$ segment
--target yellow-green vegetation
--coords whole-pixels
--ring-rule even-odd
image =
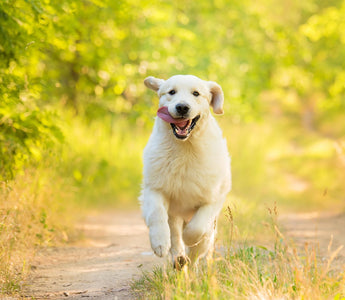
[[[116,208],[123,207],[130,208],[137,207],[136,199],[140,189],[141,167],[141,153],[147,138],[147,132],[139,129],[127,129],[128,123],[125,119],[114,120],[112,124],[106,120],[87,123],[80,118],[73,117],[67,112],[60,120],[60,128],[64,138],[63,144],[58,146],[53,152],[48,150],[15,176],[15,180],[1,181],[0,198],[0,284],[2,292],[10,293],[20,291],[30,268],[30,261],[38,247],[47,247],[68,242],[79,237],[73,227],[74,223],[82,218],[88,210],[109,207]],[[124,134],[115,134],[111,131],[115,128]]]
[[[262,120],[245,124],[230,124],[224,117],[221,121],[232,157],[233,179],[233,189],[232,193],[239,201],[243,201],[250,206],[259,204],[269,206],[277,202],[280,209],[292,211],[307,211],[319,209],[328,210],[344,209],[343,194],[344,187],[342,178],[345,171],[345,141],[343,137],[330,137],[320,131],[316,132],[311,132],[281,117],[279,120],[268,117]],[[342,122],[338,124],[343,127]]]
[[[314,0],[281,2],[269,0],[249,1],[176,1],[172,2],[91,0],[68,1],[4,0],[0,2],[0,292],[9,293],[19,291],[29,267],[30,258],[38,247],[68,242],[74,235],[73,222],[89,208],[136,206],[141,177],[141,153],[150,133],[158,101],[141,84],[147,75],[165,78],[175,74],[194,74],[204,79],[217,81],[223,88],[225,96],[225,116],[218,118],[232,154],[233,188],[229,202],[236,217],[237,241],[250,241],[265,234],[258,225],[267,219],[266,208],[276,203],[281,211],[344,210],[345,136],[345,88],[344,84],[345,54],[345,4],[343,0],[322,1]],[[160,295],[162,287],[166,286],[166,298],[178,298],[183,293],[197,296],[202,287],[217,295],[228,295],[235,298],[256,297],[284,297],[344,297],[342,272],[330,272],[312,256],[312,252],[296,254],[286,241],[272,240],[274,246],[259,248],[250,244],[227,244],[227,222],[220,226],[220,241],[226,250],[208,267],[200,269],[198,279],[192,271],[177,273],[159,270],[144,277],[143,282],[152,287],[151,294]],[[224,274],[237,274],[232,281],[226,282]],[[245,275],[252,281],[241,282]]]
[[[320,259],[317,249],[306,246],[302,251],[296,248],[288,241],[279,230],[276,221],[276,208],[270,211],[270,216],[265,233],[270,236],[270,243],[264,246],[257,243],[253,245],[243,240],[242,232],[234,225],[231,210],[228,210],[228,233],[221,238],[224,245],[207,262],[203,262],[197,267],[184,267],[180,272],[175,270],[171,267],[161,268],[156,267],[152,272],[145,272],[140,280],[132,283],[132,288],[138,299],[344,299],[345,293],[345,274],[335,269],[333,261],[340,249],[332,249],[330,243],[328,255]],[[248,219],[248,214],[240,216]]]
[[[68,184],[64,181],[63,177],[59,177],[55,171],[48,168],[54,168],[54,164],[44,168],[33,168],[27,169],[22,174],[18,174],[15,181],[1,182],[0,198],[1,196],[0,214],[0,282],[1,292],[11,293],[20,291],[30,267],[30,261],[34,253],[35,248],[39,246],[48,246],[63,241],[68,241],[74,231],[70,228],[72,216],[67,212],[72,206],[68,204],[71,199],[71,192],[68,188]]]
[[[137,207],[137,199],[140,189],[141,172],[142,165],[141,161],[142,151],[147,141],[149,132],[141,127],[130,127],[133,125],[125,118],[121,118],[114,120],[109,117],[101,120],[95,120],[87,123],[79,118],[68,118],[63,126],[68,147],[64,147],[61,161],[62,167],[62,176],[67,178],[72,177],[73,183],[78,198],[77,203],[89,208],[106,206],[119,207]]]

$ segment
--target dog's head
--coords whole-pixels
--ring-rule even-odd
[[[177,75],[166,80],[155,78],[151,76],[146,78],[144,82],[147,87],[157,92],[160,99],[157,115],[166,122],[170,124],[173,132],[176,138],[183,140],[187,139],[195,127],[198,127],[197,122],[201,119],[206,118],[209,114],[209,106],[212,106],[214,114],[223,114],[223,105],[224,99],[222,89],[217,83],[210,81],[204,81],[197,77],[190,75]]]

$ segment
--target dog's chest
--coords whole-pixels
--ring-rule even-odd
[[[188,148],[183,151],[172,150],[161,155],[157,152],[156,155],[152,155],[147,169],[146,180],[149,180],[149,186],[161,191],[168,199],[172,205],[180,206],[181,210],[195,208],[213,200],[211,199],[212,189],[216,186],[216,182],[219,178],[216,165],[202,151],[196,151]]]

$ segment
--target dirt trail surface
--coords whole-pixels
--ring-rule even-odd
[[[296,245],[302,248],[306,244],[315,248],[320,256],[327,258],[339,248],[338,254],[333,261],[333,266],[344,269],[345,261],[345,213],[330,213],[310,212],[312,213],[292,214],[283,215],[279,220],[285,230],[286,234],[289,238],[292,238]]]
[[[151,250],[148,235],[148,231],[139,212],[117,212],[91,216],[79,225],[85,236],[85,241],[80,245],[45,249],[38,253],[33,264],[33,274],[24,293],[25,297],[32,297],[39,299],[133,299],[130,290],[130,283],[134,278],[138,278],[143,270],[151,270],[154,265],[163,264],[164,260],[157,258]]]
[[[34,268],[33,274],[24,295],[38,299],[135,299],[130,290],[130,282],[135,278],[139,277],[142,269],[151,270],[154,265],[163,264],[165,261],[154,256],[149,245],[148,232],[139,212],[120,212],[110,213],[91,216],[79,227],[84,231],[85,239],[84,244],[58,248],[50,248],[39,252],[33,264]],[[306,242],[313,245],[319,246],[320,254],[327,256],[327,247],[333,234],[332,251],[336,250],[341,245],[345,245],[345,214],[330,214],[310,213],[308,214],[294,214],[282,216],[279,221],[285,230],[285,234],[295,240],[296,244],[302,247]],[[343,247],[335,261],[341,267],[345,262],[345,250]]]

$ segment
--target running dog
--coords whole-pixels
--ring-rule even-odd
[[[216,221],[227,195],[231,188],[231,180],[230,159],[227,148],[226,141],[222,136],[222,132],[209,108],[211,106],[215,114],[223,114],[223,106],[224,98],[222,89],[216,82],[206,81],[191,75],[177,75],[166,80],[149,77],[144,80],[145,85],[157,93],[159,97],[159,107],[155,121],[153,131],[145,148],[143,158],[144,165],[142,191],[140,198],[144,218],[149,230],[151,246],[155,254],[160,257],[166,256],[170,252],[174,266],[179,269],[190,259],[195,264],[200,257],[207,255],[213,248],[216,231]]]

